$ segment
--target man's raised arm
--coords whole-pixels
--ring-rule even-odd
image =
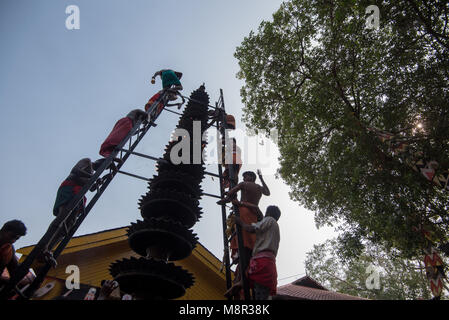
[[[164,70],[162,70],[155,72],[155,73],[152,78],[155,78],[157,76],[162,76],[162,71]]]
[[[269,189],[266,184],[264,180],[263,179],[260,169],[258,169],[257,172],[258,175],[260,180],[261,180],[262,186],[262,194],[268,196],[270,195],[270,193]]]

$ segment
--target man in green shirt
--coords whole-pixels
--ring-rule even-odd
[[[177,72],[170,69],[162,69],[154,74],[151,81],[154,85],[156,76],[160,76],[162,80],[162,83],[163,89],[169,89],[172,91],[178,91],[183,90],[183,87],[180,81],[182,74],[181,72]],[[169,96],[171,101],[176,100],[176,96],[177,95],[173,94]]]

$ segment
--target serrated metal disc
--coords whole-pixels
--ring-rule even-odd
[[[194,282],[194,278],[192,274],[182,268],[171,263],[166,263],[149,259],[141,258],[139,259],[133,258],[117,261],[111,264],[110,268],[110,272],[114,279],[120,286],[120,290],[129,294],[133,294],[140,299],[150,300],[157,299],[175,299],[185,295],[185,290],[192,286]]]

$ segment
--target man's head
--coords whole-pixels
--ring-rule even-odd
[[[251,171],[247,171],[243,173],[243,180],[246,182],[255,182],[256,180],[256,174],[253,172]]]
[[[177,79],[181,79],[183,74],[184,73],[174,71],[175,75],[179,78]]]
[[[235,119],[233,115],[228,115],[230,114],[226,115],[226,120],[227,128],[230,129],[235,129]]]
[[[275,219],[276,221],[279,220],[281,213],[280,209],[276,206],[268,206],[266,210],[266,212],[265,216],[269,216]]]
[[[6,222],[0,230],[0,234],[3,239],[8,243],[14,244],[20,237],[25,235],[27,230],[25,226],[22,221],[16,220],[13,220]]]

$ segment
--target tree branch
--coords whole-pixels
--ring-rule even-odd
[[[355,117],[355,110],[354,108],[347,98],[339,80],[336,69],[336,62],[334,59],[332,67],[332,73],[336,82],[337,86],[337,92],[340,96],[346,105],[352,113],[353,113]]]
[[[449,40],[449,37],[448,37],[443,34],[438,33],[432,29],[431,23],[423,15],[415,1],[411,0],[407,0],[423,24],[428,33],[434,36],[438,43],[443,46],[447,48],[449,48],[449,46],[443,42],[441,41],[440,37],[446,40],[446,41]]]

